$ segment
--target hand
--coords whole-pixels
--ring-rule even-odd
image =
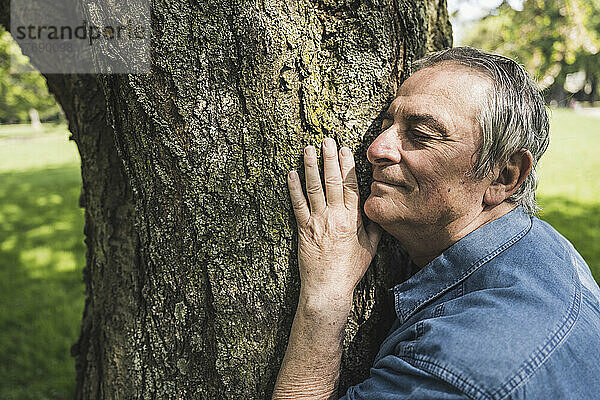
[[[341,304],[350,307],[354,289],[366,271],[375,254],[381,235],[381,228],[372,222],[366,229],[363,224],[359,208],[359,192],[353,156],[349,148],[343,147],[338,155],[337,149],[334,139],[326,138],[323,142],[324,172],[326,198],[321,184],[315,148],[308,145],[304,151],[304,160],[307,192],[310,208],[303,194],[300,180],[296,171],[291,171],[288,175],[288,186],[298,228],[299,236],[298,254],[301,283],[301,298],[310,299],[325,307]]]

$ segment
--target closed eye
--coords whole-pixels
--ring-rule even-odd
[[[434,139],[434,137],[429,134],[425,133],[422,131],[415,129],[409,129],[408,131],[410,135],[413,139],[420,140],[425,140]]]
[[[419,129],[411,128],[406,130],[406,136],[408,140],[412,142],[415,147],[420,148],[430,148],[435,147],[442,143],[448,142],[452,142],[453,140],[447,137],[442,136],[436,132],[432,132],[427,129],[423,130]]]
[[[437,119],[433,116],[428,114],[411,114],[404,117],[406,121],[408,126],[434,132],[438,135],[444,137],[448,137],[448,131],[442,122]]]

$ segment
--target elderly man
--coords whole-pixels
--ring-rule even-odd
[[[352,302],[353,292],[375,254],[382,227],[401,242],[420,271],[393,289],[397,320],[381,347],[367,380],[348,389],[344,399],[600,399],[600,291],[583,259],[568,241],[547,224],[534,217],[537,162],[548,146],[548,119],[542,97],[525,71],[512,60],[469,48],[455,48],[433,54],[418,62],[418,70],[401,85],[385,116],[381,132],[368,149],[367,156],[373,167],[373,182],[363,210],[372,223],[365,227],[361,219],[357,181],[351,151],[344,147],[338,153],[335,142],[328,137],[323,143],[325,194],[321,185],[315,148],[308,146],[304,151],[307,203],[296,171],[288,174],[288,186],[299,230],[300,299],[273,398],[329,399],[336,395],[344,327]]]

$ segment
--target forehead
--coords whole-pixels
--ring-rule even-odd
[[[435,116],[448,125],[450,129],[456,128],[460,125],[478,123],[477,118],[484,103],[486,96],[492,88],[491,79],[468,67],[446,62],[422,69],[413,74],[402,84],[397,93],[397,97],[390,106],[389,112],[395,114],[427,114]]]

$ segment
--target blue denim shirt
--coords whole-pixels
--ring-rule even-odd
[[[527,214],[519,207],[504,216],[474,231],[459,241],[405,282],[393,288],[397,320],[382,345],[367,380],[348,389],[345,399],[600,399],[600,291],[584,261],[571,244],[548,224]]]

